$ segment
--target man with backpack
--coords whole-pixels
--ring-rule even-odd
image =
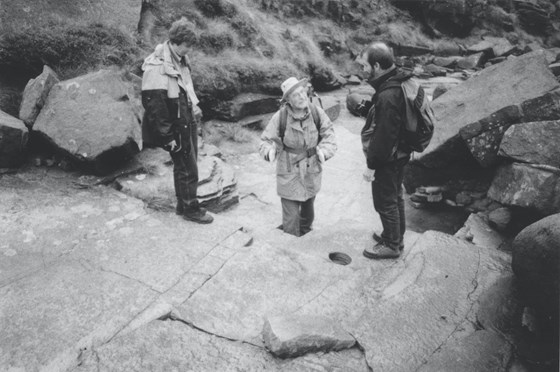
[[[297,236],[302,236],[310,231],[314,218],[314,205],[315,197],[321,186],[322,165],[336,153],[335,137],[332,123],[322,108],[310,102],[309,95],[309,85],[307,79],[299,80],[293,76],[281,83],[283,105],[273,116],[261,136],[262,141],[259,150],[264,159],[270,162],[277,160],[276,168],[277,192],[281,199],[282,207],[282,228],[284,232]]]
[[[361,114],[369,117],[362,131],[362,140],[367,160],[367,169],[363,177],[371,183],[374,207],[381,219],[383,230],[381,234],[373,233],[373,238],[376,244],[369,245],[362,253],[368,258],[377,259],[399,258],[404,248],[404,235],[406,226],[403,190],[404,167],[410,159],[411,149],[403,140],[407,108],[406,98],[401,85],[413,76],[403,71],[395,65],[393,53],[385,43],[377,42],[365,48],[356,60],[362,67],[364,72],[368,75],[368,83],[376,90],[370,102],[366,102],[361,109]]]

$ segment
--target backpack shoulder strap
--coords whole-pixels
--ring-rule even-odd
[[[281,141],[283,144],[283,139],[284,137],[287,124],[287,114],[288,116],[287,110],[285,106],[280,107],[279,118],[279,124],[278,133]]]
[[[321,118],[317,108],[314,104],[310,104],[310,109],[312,117],[318,132],[318,144],[321,140],[321,135],[320,131],[321,127]]]

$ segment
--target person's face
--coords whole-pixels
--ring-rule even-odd
[[[301,86],[297,88],[288,96],[288,102],[292,107],[294,109],[304,109],[308,104],[307,87],[305,86]]]
[[[182,43],[177,45],[178,44],[172,44],[174,45],[174,49],[177,54],[178,55],[182,57],[182,56],[186,55],[188,50],[187,43],[185,42]]]

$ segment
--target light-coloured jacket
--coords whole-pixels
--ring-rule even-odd
[[[266,159],[271,149],[275,149],[277,162],[276,169],[277,177],[277,192],[280,197],[291,200],[300,201],[305,201],[317,194],[321,186],[322,167],[316,154],[309,157],[304,157],[299,161],[295,160],[302,157],[285,150],[285,146],[297,151],[303,151],[316,147],[322,151],[326,161],[334,156],[337,149],[333,124],[323,109],[317,107],[320,119],[320,133],[321,141],[317,143],[319,137],[317,129],[310,111],[300,118],[295,118],[291,109],[287,106],[288,111],[286,128],[282,144],[279,134],[279,128],[280,110],[274,114],[262,134],[259,152]]]

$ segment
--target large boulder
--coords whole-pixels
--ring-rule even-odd
[[[466,125],[482,119],[507,106],[520,104],[533,98],[540,97],[560,86],[558,82],[548,67],[543,51],[535,51],[490,67],[481,71],[479,75],[475,76],[442,95],[432,104],[436,120],[436,132],[430,146],[422,155],[428,154],[458,133],[460,129]]]
[[[44,66],[43,71],[37,78],[29,80],[25,87],[19,112],[19,118],[31,129],[36,119],[46,100],[51,88],[60,81],[55,72],[49,66]]]
[[[512,45],[507,39],[503,38],[486,36],[479,42],[467,48],[467,52],[477,53],[482,52],[487,53],[488,58],[498,57],[510,54],[515,50],[515,46]]]
[[[137,153],[141,147],[141,125],[142,109],[139,97],[139,82],[137,78],[116,71],[103,70],[61,82],[52,87],[46,103],[35,122],[34,129],[40,136],[59,151],[69,156],[88,170],[103,174],[117,167]]]
[[[559,87],[559,83],[549,69],[543,51],[536,51],[486,68],[477,75],[441,95],[432,104],[436,120],[436,130],[429,147],[422,154],[416,154],[405,171],[405,185],[408,191],[422,185],[444,184],[452,181],[478,179],[477,174],[483,169],[476,161],[469,150],[465,151],[465,145],[459,134],[460,129],[467,125],[488,117],[507,106],[519,105],[526,101],[542,96]]]
[[[520,162],[549,165],[560,169],[560,148],[558,145],[560,142],[560,120],[553,121],[545,121],[524,123],[512,126],[505,132],[499,148],[498,155]]]
[[[498,168],[494,179],[488,191],[488,196],[502,204],[515,207],[526,208],[532,212],[536,212],[542,216],[546,216],[560,212],[560,170],[550,167],[539,167],[518,163],[514,163]]]
[[[512,269],[517,278],[521,292],[528,305],[536,309],[544,315],[551,315],[558,319],[560,262],[560,213],[544,218],[525,228],[517,235],[512,244]]]
[[[274,112],[280,107],[280,97],[254,93],[244,93],[237,96],[233,99],[229,101],[224,101],[209,108],[207,111],[210,116],[219,119],[233,122],[238,121],[245,117],[250,116],[264,114]]]
[[[28,130],[23,121],[20,120],[0,110],[0,168],[16,167],[22,164],[25,160],[25,156],[27,148],[28,134]]]
[[[498,155],[499,147],[505,131],[513,124],[528,122],[547,120],[556,120],[560,119],[560,90],[557,89],[540,97],[530,99],[518,105],[512,105],[504,107],[491,115],[461,128],[459,132],[461,137],[466,143],[470,151],[477,161],[484,167],[489,167],[497,165],[500,161]],[[541,136],[538,141],[535,137],[535,143],[542,139],[544,143],[538,146],[541,147],[546,143],[554,144],[554,132],[551,132],[549,138]]]

